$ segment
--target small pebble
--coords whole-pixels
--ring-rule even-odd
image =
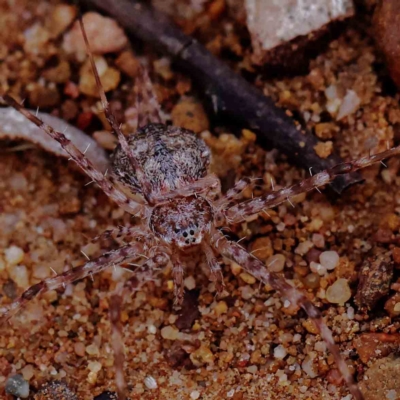
[[[285,358],[287,354],[287,352],[284,346],[280,345],[278,345],[274,350],[274,357],[281,360]]]
[[[28,381],[33,377],[34,373],[34,366],[30,364],[27,364],[23,369],[22,367],[21,373],[26,381]]]
[[[199,399],[200,395],[200,392],[196,390],[192,392],[191,391],[190,398],[194,400],[195,400]]]
[[[5,386],[5,389],[6,393],[23,399],[28,398],[29,394],[29,383],[24,379],[22,375],[18,374],[14,375],[7,379]]]
[[[74,348],[75,354],[81,357],[83,357],[85,354],[85,347],[83,343],[82,342],[78,342],[74,344]]]
[[[266,259],[266,264],[268,268],[271,272],[279,272],[283,271],[285,264],[286,259],[284,255],[282,254],[276,254]]]
[[[24,253],[22,249],[19,247],[15,246],[11,246],[5,250],[5,258],[8,265],[8,266],[12,266],[16,265],[22,261],[24,257]]]
[[[146,376],[144,380],[144,382],[145,386],[149,389],[156,389],[158,386],[157,382],[154,377],[150,376]]]
[[[216,306],[215,309],[215,313],[219,316],[226,313],[228,309],[227,303],[224,301],[219,301]]]
[[[319,263],[313,262],[313,260],[310,264],[310,268],[312,272],[317,274],[321,276],[322,276],[326,275],[327,271],[327,268]]]
[[[334,282],[331,286],[327,288],[326,293],[326,298],[330,303],[339,304],[343,304],[348,301],[351,297],[351,291],[347,279],[340,278]]]
[[[83,21],[90,45],[91,49],[94,54],[103,54],[117,52],[126,46],[128,42],[128,40],[124,32],[113,19],[103,16],[95,12],[89,12],[83,15]],[[76,21],[70,31],[65,34],[62,46],[66,52],[75,54],[80,61],[86,56],[86,49],[79,23]]]
[[[178,338],[179,330],[171,326],[166,326],[161,329],[161,335],[164,339],[171,340],[175,340]]]
[[[314,245],[311,241],[305,240],[307,241],[302,242],[296,247],[295,252],[297,254],[301,255],[305,255]]]
[[[256,279],[251,275],[246,272],[244,272],[239,275],[240,277],[245,283],[250,284],[254,284],[256,281]]]
[[[9,270],[9,275],[11,279],[15,282],[17,286],[24,289],[28,287],[29,285],[29,273],[25,265],[17,265],[15,266]]]
[[[321,265],[323,265],[327,270],[331,270],[335,269],[339,262],[339,256],[337,252],[335,251],[325,251],[321,253],[319,258]]]
[[[85,350],[86,350],[86,353],[90,355],[99,356],[99,350],[98,346],[92,343],[93,344],[88,345]]]
[[[193,276],[188,276],[188,277],[184,279],[184,285],[186,289],[191,290],[195,289],[196,285],[196,282]]]

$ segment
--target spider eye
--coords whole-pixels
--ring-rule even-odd
[[[179,233],[180,229],[179,228],[175,228],[174,231],[175,233]]]
[[[185,231],[183,234],[184,237],[186,238],[188,235],[189,234]]]
[[[194,235],[194,230],[190,230],[190,235]]]

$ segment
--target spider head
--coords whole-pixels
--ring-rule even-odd
[[[200,244],[202,241],[206,232],[210,230],[213,215],[211,206],[205,198],[201,197],[190,196],[188,197],[181,197],[155,207],[152,213],[150,221],[150,226],[153,232],[166,243],[171,245],[175,245],[180,248],[185,248]]]

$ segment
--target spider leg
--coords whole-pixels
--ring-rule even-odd
[[[40,294],[52,290],[65,286],[75,281],[97,273],[112,265],[118,264],[128,259],[137,257],[138,253],[142,253],[144,248],[143,244],[139,243],[132,243],[134,244],[127,245],[106,253],[96,259],[90,261],[82,266],[76,267],[66,271],[54,277],[48,278],[28,288],[19,298],[9,305],[0,308],[0,320],[8,320],[14,315],[29,301],[33,299]]]
[[[235,183],[235,184],[233,188],[229,189],[225,195],[214,203],[217,208],[223,207],[224,206],[228,204],[232,201],[239,200],[241,197],[243,191],[252,184],[252,180],[249,178],[244,178]]]
[[[125,358],[124,351],[123,328],[120,320],[120,316],[123,303],[123,289],[128,287],[131,291],[139,288],[152,279],[154,272],[157,268],[165,267],[168,263],[169,259],[168,255],[164,253],[158,253],[146,261],[143,265],[140,270],[136,270],[133,277],[129,279],[124,283],[118,283],[116,288],[110,298],[110,308],[109,312],[110,316],[111,332],[111,342],[114,354],[115,382],[118,396],[118,400],[125,400],[126,398],[127,388],[124,371],[124,362]]]
[[[196,194],[199,194],[203,192],[207,192],[207,197],[212,193],[216,192],[220,193],[220,181],[218,177],[214,174],[208,174],[208,175],[178,189],[170,191],[159,196],[154,198],[155,201],[166,201],[180,196],[185,197]]]
[[[143,193],[147,200],[151,192],[151,185],[146,181],[144,171],[138,161],[134,156],[126,138],[119,126],[113,113],[112,112],[103,87],[101,83],[97,68],[94,59],[83,23],[82,18],[79,18],[79,21],[87,52],[100,96],[103,109],[106,117],[111,126],[112,130],[117,134],[118,140],[123,150],[134,167],[137,178],[138,179],[143,190]]]
[[[139,69],[139,73],[136,79],[135,85],[136,101],[138,113],[138,128],[140,128],[151,123],[164,123],[160,110],[160,106],[157,100],[153,85],[148,75],[147,69],[142,66]]]
[[[265,209],[274,207],[286,201],[290,201],[290,197],[307,192],[325,185],[333,181],[338,176],[350,173],[362,169],[382,160],[400,154],[400,146],[399,146],[377,154],[361,158],[350,162],[342,163],[324,171],[318,173],[311,177],[289,187],[278,190],[234,206],[228,209],[225,214],[229,223],[237,223],[242,221],[247,217],[261,212]]]
[[[356,400],[363,400],[364,398],[360,390],[354,380],[344,360],[341,356],[339,349],[335,343],[330,329],[326,326],[321,313],[311,302],[307,297],[296,288],[291,286],[287,281],[277,274],[269,271],[262,262],[250,254],[236,243],[228,241],[220,231],[214,229],[211,235],[211,244],[225,257],[236,262],[245,270],[264,283],[269,285],[275,290],[290,301],[292,304],[300,306],[314,323],[318,329],[328,349],[332,354],[334,358],[339,371],[340,371],[351,393]]]
[[[210,245],[204,240],[201,245],[206,257],[210,270],[211,274],[210,276],[210,280],[215,283],[218,294],[221,294],[224,288],[223,276],[221,267],[215,255],[214,251]]]
[[[174,283],[174,294],[175,296],[174,305],[181,305],[183,301],[184,295],[184,287],[183,283],[184,271],[183,265],[179,258],[177,254],[172,254],[171,260],[172,262],[172,275]]]
[[[129,198],[120,190],[116,187],[110,179],[96,169],[88,159],[71,141],[67,139],[63,133],[56,131],[50,126],[45,123],[27,110],[20,104],[7,94],[3,98],[6,103],[14,108],[22,114],[33,123],[43,130],[52,138],[57,141],[78,165],[93,181],[97,183],[104,193],[117,203],[124,210],[132,214],[144,214],[145,206]]]
[[[121,225],[116,228],[107,230],[102,233],[94,238],[90,239],[91,242],[95,242],[99,240],[104,240],[109,239],[112,235],[116,234],[116,238],[126,237],[127,235],[131,239],[136,239],[139,237],[145,237],[149,234],[143,227],[137,226],[123,226]]]

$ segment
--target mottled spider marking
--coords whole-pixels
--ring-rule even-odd
[[[150,187],[149,199],[161,198],[170,192],[186,186],[190,183],[194,183],[201,178],[205,177],[210,163],[210,151],[202,139],[197,136],[192,132],[185,129],[161,124],[149,124],[128,137],[128,143],[132,154],[143,171],[144,177]],[[143,192],[135,169],[120,144],[118,145],[112,155],[112,162],[113,172],[117,179],[134,191]]]

